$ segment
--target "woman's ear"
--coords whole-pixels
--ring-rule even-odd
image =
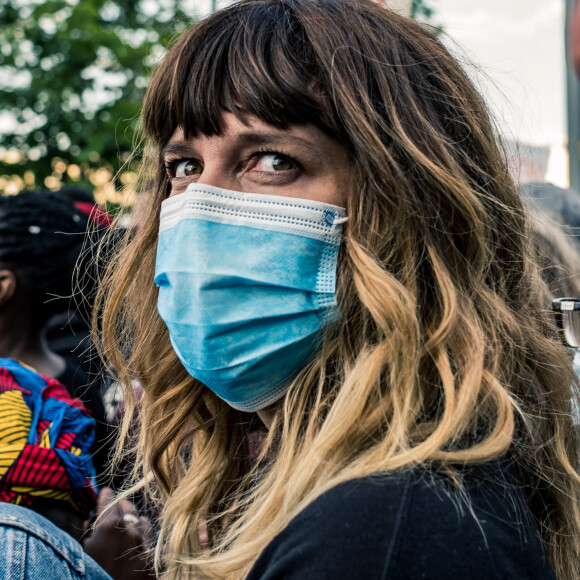
[[[17,282],[15,273],[11,270],[5,269],[0,269],[0,306],[4,305],[7,302],[12,298],[16,289]]]

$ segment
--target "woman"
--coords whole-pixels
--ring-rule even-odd
[[[524,210],[499,151],[483,101],[445,48],[425,29],[370,2],[343,0],[247,0],[217,12],[184,34],[156,69],[144,103],[143,126],[148,142],[143,183],[154,183],[147,214],[119,257],[101,294],[103,347],[131,395],[131,376],[143,383],[137,469],[164,503],[157,555],[171,578],[579,578],[578,442],[568,414],[572,366],[531,294],[535,272],[526,250]],[[247,443],[256,413],[268,430],[260,455],[251,461]]]

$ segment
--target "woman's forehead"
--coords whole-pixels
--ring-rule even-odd
[[[311,123],[293,124],[283,128],[264,122],[254,115],[246,114],[242,119],[230,112],[224,112],[222,118],[223,128],[219,135],[203,135],[187,136],[182,126],[178,126],[173,133],[164,149],[164,152],[176,147],[183,143],[189,143],[214,137],[217,139],[235,141],[243,145],[254,146],[289,143],[299,146],[314,148],[316,144],[329,138],[321,130]]]

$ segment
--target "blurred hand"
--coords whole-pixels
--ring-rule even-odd
[[[109,488],[103,488],[99,495],[97,507],[97,520],[93,530],[89,529],[83,541],[84,550],[115,580],[149,580],[155,577],[152,561],[147,551],[151,548],[153,536],[151,524],[147,518],[139,516],[134,504],[127,500],[123,500],[105,512],[105,508],[114,501],[114,492]]]

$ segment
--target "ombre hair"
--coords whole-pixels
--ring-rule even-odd
[[[150,201],[138,228],[119,253],[102,288],[96,323],[102,330],[102,349],[132,398],[131,377],[143,383],[137,446],[136,488],[145,486],[163,505],[157,557],[170,577],[244,578],[263,549],[306,505],[336,484],[371,474],[424,466],[442,467],[451,473],[460,466],[509,456],[517,469],[538,528],[559,580],[579,578],[580,538],[578,440],[569,415],[570,387],[575,381],[569,358],[554,337],[554,328],[534,297],[535,264],[528,254],[526,213],[509,174],[483,101],[453,57],[429,30],[368,0],[245,0],[210,15],[181,36],[155,71],[144,102],[143,127],[146,143],[143,179],[150,190]],[[251,417],[233,409],[185,372],[171,347],[168,334],[156,310],[157,291],[153,279],[160,204],[171,188],[163,165],[162,150],[178,126],[187,137],[222,134],[224,110],[243,121],[249,114],[280,129],[311,122],[343,145],[351,160],[352,182],[348,187],[348,216],[339,262],[337,296],[342,320],[329,329],[322,348],[297,376],[278,409],[256,468],[250,466],[248,444]]]

